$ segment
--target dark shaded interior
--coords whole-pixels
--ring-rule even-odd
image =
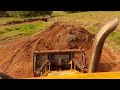
[[[73,59],[74,55],[72,52],[58,52],[54,53],[40,53],[36,54],[36,61],[35,66],[35,70],[38,68],[40,68],[45,60],[49,60],[50,62],[50,69],[51,71],[56,70],[69,70],[70,68],[70,61]]]

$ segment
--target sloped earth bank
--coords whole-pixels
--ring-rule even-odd
[[[0,26],[4,26],[13,25],[20,24],[33,22],[38,21],[42,21],[47,22],[48,20],[49,19],[55,16],[51,16],[49,17],[45,17],[39,18],[27,19],[20,21],[12,21],[5,24],[0,24]]]
[[[11,41],[0,44],[0,72],[2,72],[6,73],[11,76],[15,78],[26,78],[33,77],[33,52],[36,50],[45,50],[64,49],[83,49],[86,51],[87,55],[87,61],[89,60],[90,50],[93,40],[94,36],[86,30],[82,28],[79,26],[65,23],[57,22],[37,35],[35,35],[29,38],[20,38],[14,41]],[[99,66],[98,71],[119,71],[120,69],[119,61],[117,53],[112,53],[109,49],[105,48],[104,48]]]

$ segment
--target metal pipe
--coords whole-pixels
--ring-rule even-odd
[[[88,69],[88,73],[97,72],[98,65],[101,57],[102,50],[104,43],[105,40],[110,33],[115,30],[118,24],[118,18],[116,17],[114,18],[105,24],[99,31],[95,36],[92,46],[92,52],[90,56],[90,59]]]

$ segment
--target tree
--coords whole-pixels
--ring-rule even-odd
[[[50,15],[51,17],[52,11],[17,11],[19,17],[30,17],[43,16]]]
[[[5,17],[9,15],[5,12],[7,11],[0,11],[0,17]]]
[[[51,16],[53,12],[54,11],[0,11],[0,17],[30,17],[43,16],[50,15]]]

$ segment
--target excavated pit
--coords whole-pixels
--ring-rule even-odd
[[[33,55],[34,51],[39,50],[49,50],[68,49],[82,49],[86,51],[87,59],[88,62],[89,60],[89,56],[91,52],[92,51],[90,51],[94,36],[95,36],[86,30],[81,27],[77,25],[69,24],[67,23],[57,22],[48,28],[44,30],[39,34],[28,38],[20,38],[16,40],[12,41],[6,42],[0,45],[0,72],[6,73],[7,74],[15,78],[26,78],[33,77]],[[117,60],[117,56],[111,53],[109,49],[104,48],[102,55],[102,57],[99,64],[98,71],[104,72],[105,71],[116,71],[120,70],[120,66],[118,64]],[[76,58],[80,58],[78,54],[76,57]]]

